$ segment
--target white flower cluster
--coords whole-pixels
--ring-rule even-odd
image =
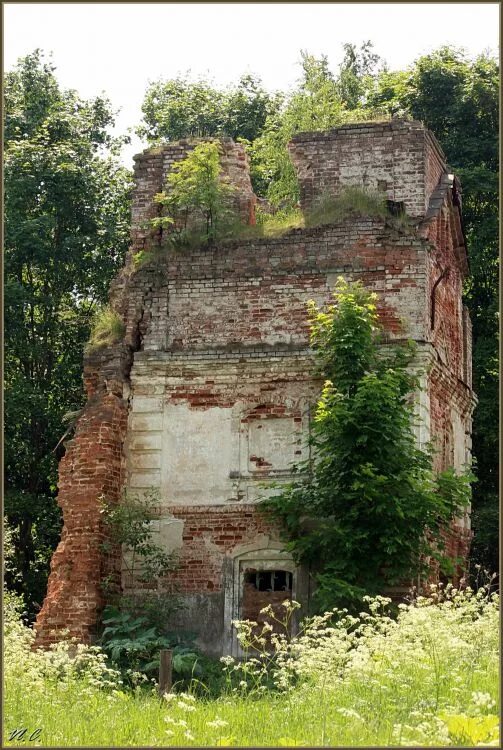
[[[416,598],[412,603],[400,605],[397,618],[388,614],[390,599],[380,596],[366,599],[369,611],[353,617],[345,610],[337,610],[304,620],[296,634],[292,635],[291,616],[299,604],[285,601],[283,618],[271,606],[262,611],[269,621],[261,625],[248,621],[238,621],[234,623],[245,658],[239,661],[225,656],[222,661],[228,680],[237,691],[259,691],[272,680],[278,689],[289,690],[302,684],[335,688],[350,677],[370,686],[374,683],[383,693],[399,683],[405,691],[419,673],[426,690],[434,697],[447,680],[452,691],[462,690],[462,676],[475,672],[489,654],[498,654],[498,597],[482,588],[476,593],[468,588],[460,590],[449,585],[445,588],[432,586],[430,596]],[[482,693],[473,693],[473,711],[489,710],[495,706],[492,697]]]
[[[61,633],[61,640],[53,644],[48,650],[40,649],[32,650],[35,635],[33,630],[22,623],[19,611],[20,607],[19,602],[14,602],[12,595],[4,596],[4,668],[6,679],[18,680],[29,689],[43,691],[47,681],[57,686],[58,690],[65,690],[77,680],[83,692],[91,692],[96,689],[116,689],[122,685],[120,672],[108,666],[106,655],[98,647],[81,644],[75,639],[69,639],[66,633]]]

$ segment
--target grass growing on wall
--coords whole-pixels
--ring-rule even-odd
[[[61,649],[48,657],[30,651],[30,634],[13,616],[6,618],[4,734],[6,745],[29,744],[8,740],[9,733],[18,728],[41,729],[40,737],[29,745],[56,746],[320,746],[404,745],[463,746],[498,745],[498,599],[453,591],[440,604],[435,598],[402,608],[397,621],[387,616],[382,598],[370,603],[370,611],[351,623],[343,614],[336,625],[313,621],[276,670],[269,675],[269,687],[260,678],[261,666],[249,660],[240,666],[228,658],[226,670],[228,688],[219,699],[207,699],[200,683],[194,683],[192,691],[159,698],[153,690],[126,691],[99,662],[98,656],[81,651],[78,671]]]
[[[312,208],[306,216],[306,225],[310,227],[325,225],[342,221],[351,215],[385,219],[388,215],[386,203],[386,195],[376,191],[367,190],[353,186],[347,186],[341,190],[339,194],[335,196],[328,193],[322,194],[314,203]]]
[[[99,309],[95,315],[89,341],[86,346],[86,351],[91,352],[107,346],[112,345],[121,341],[125,333],[125,326],[123,321],[116,311],[107,305]]]

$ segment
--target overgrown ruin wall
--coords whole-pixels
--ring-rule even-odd
[[[181,252],[166,251],[162,259],[135,270],[132,255],[161,241],[147,225],[157,210],[152,197],[161,190],[169,166],[194,144],[170,144],[136,157],[132,247],[125,267],[112,287],[111,300],[127,325],[123,343],[85,359],[85,377],[89,400],[61,465],[59,498],[65,523],[61,544],[54,555],[46,600],[37,620],[37,640],[45,645],[56,637],[50,630],[65,628],[89,641],[103,601],[98,581],[118,563],[103,557],[98,543],[101,533],[98,500],[101,493],[118,502],[122,486],[139,493],[155,488],[159,495],[159,523],[155,533],[165,548],[179,552],[180,565],[174,577],[186,604],[174,625],[198,631],[199,645],[214,654],[238,651],[230,629],[230,621],[283,596],[307,601],[310,583],[307,571],[296,568],[278,540],[278,532],[256,512],[256,502],[271,483],[289,481],[292,462],[306,457],[311,410],[322,386],[314,375],[306,312],[306,301],[328,302],[337,276],[360,281],[378,294],[380,316],[391,341],[410,337],[418,342],[418,366],[424,368],[424,389],[416,398],[422,425],[416,429],[419,444],[431,439],[438,445],[437,468],[469,461],[472,407],[470,323],[461,301],[461,285],[467,269],[458,198],[459,187],[449,174],[436,140],[418,123],[396,121],[296,136],[290,148],[299,175],[303,205],[307,208],[316,196],[345,184],[367,185],[385,191],[390,200],[403,202],[414,221],[413,230],[399,231],[384,221],[353,217],[336,225],[294,230],[278,239],[235,241],[203,249]],[[242,218],[253,223],[255,204],[243,149],[226,139],[224,167],[237,192]],[[466,552],[470,534],[467,515],[453,525],[449,549]],[[255,580],[250,570],[264,573]]]

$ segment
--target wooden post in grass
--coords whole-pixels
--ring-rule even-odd
[[[159,684],[159,693],[161,696],[165,693],[170,693],[172,686],[172,650],[168,649],[162,649],[160,652]]]

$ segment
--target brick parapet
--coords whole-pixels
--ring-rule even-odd
[[[302,209],[310,209],[316,199],[324,193],[337,194],[344,185],[355,185],[383,192],[390,201],[403,202],[409,216],[420,219],[425,216],[431,192],[435,189],[440,175],[445,169],[445,158],[434,136],[426,130],[421,122],[395,119],[391,121],[345,125],[329,131],[297,134],[289,144],[290,156],[298,175]]]

